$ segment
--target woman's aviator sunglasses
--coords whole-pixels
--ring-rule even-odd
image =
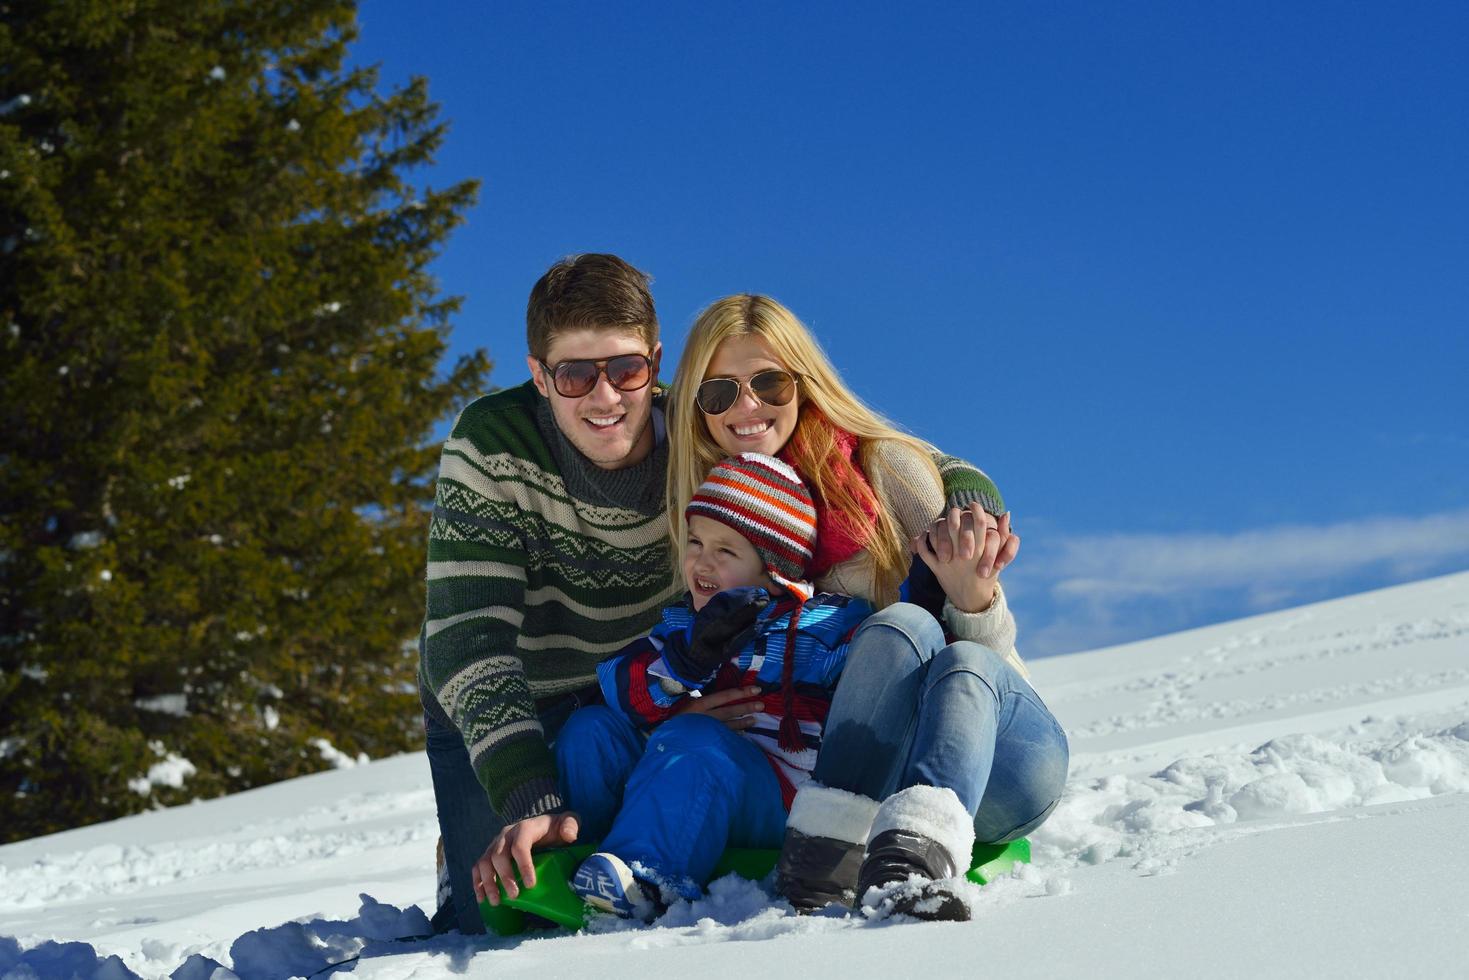
[[[564,397],[573,398],[585,396],[595,388],[599,375],[605,374],[610,385],[615,389],[625,392],[637,391],[648,385],[652,379],[652,362],[647,354],[625,354],[606,359],[581,359],[561,361],[553,367],[541,360],[541,366],[551,377],[555,390]]]
[[[738,400],[741,387],[745,385],[757,400],[775,408],[788,404],[795,395],[797,378],[785,370],[770,370],[758,373],[744,380],[732,378],[712,378],[702,382],[696,392],[696,404],[707,415],[720,415],[728,411]]]

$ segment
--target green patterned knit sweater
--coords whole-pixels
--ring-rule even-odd
[[[979,502],[987,512],[997,517],[1005,513],[1006,509],[1000,491],[991,479],[982,471],[960,458],[938,452],[933,458],[940,474],[946,499],[946,507],[965,507],[972,502]]]
[[[461,731],[477,776],[497,813],[507,822],[562,809],[553,759],[537,716],[535,701],[595,684],[595,664],[647,632],[680,590],[670,558],[669,527],[663,499],[667,459],[666,438],[641,463],[617,471],[601,470],[585,459],[558,430],[545,399],[529,383],[480,398],[463,411],[443,449],[428,544],[427,611],[421,642],[420,684],[426,708]],[[661,417],[662,396],[653,404]]]

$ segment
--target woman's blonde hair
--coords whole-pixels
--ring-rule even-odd
[[[876,525],[864,545],[874,560],[878,595],[867,597],[885,605],[897,600],[898,588],[909,569],[908,545],[896,520],[867,485],[843,479],[836,428],[858,437],[857,461],[870,480],[878,467],[884,479],[907,482],[879,458],[876,443],[891,439],[911,447],[928,466],[935,486],[942,484],[929,444],[901,431],[864,403],[846,387],[812,333],[789,309],[770,297],[740,293],[715,301],[699,315],[688,336],[674,378],[668,414],[670,450],[667,492],[676,558],[681,565],[686,534],[685,508],[711,468],[726,454],[713,439],[694,397],[719,344],[731,337],[752,336],[763,340],[785,369],[798,376],[797,394],[800,413],[785,455],[805,479],[822,507],[843,515],[854,530],[868,525],[868,510],[877,512]]]

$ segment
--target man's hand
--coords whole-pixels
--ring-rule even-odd
[[[686,696],[675,711],[675,715],[690,713],[707,715],[723,723],[732,730],[738,731],[750,728],[756,723],[755,714],[763,709],[763,701],[750,699],[758,697],[761,691],[759,687],[753,687],[727,689],[696,697]]]
[[[473,886],[477,900],[488,900],[493,907],[500,904],[500,886],[511,899],[518,896],[520,889],[514,871],[517,867],[526,888],[534,887],[536,880],[531,854],[533,849],[575,843],[579,832],[579,819],[573,811],[530,817],[505,826],[472,869]]]
[[[982,612],[993,602],[998,573],[1015,558],[1019,548],[1019,536],[1011,531],[1009,513],[996,520],[976,502],[964,509],[951,508],[946,516],[935,521],[927,532],[916,537],[910,543],[910,548],[934,573],[950,602],[962,612]]]

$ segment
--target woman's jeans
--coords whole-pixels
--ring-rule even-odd
[[[919,784],[951,788],[973,816],[977,841],[997,844],[1024,836],[1047,819],[1062,795],[1070,760],[1065,733],[1034,690],[1002,656],[979,644],[963,641],[947,644],[940,625],[926,609],[900,602],[868,618],[857,630],[828,716],[823,744],[813,775],[817,782],[881,801],[900,789]]]
[[[424,717],[426,744],[446,864],[453,896],[454,925],[465,935],[485,932],[472,887],[472,868],[504,825],[504,821],[495,813],[471,765],[462,734],[434,711],[426,710]],[[554,740],[569,716],[586,700],[578,694],[570,694],[553,701],[538,713],[547,741]]]

